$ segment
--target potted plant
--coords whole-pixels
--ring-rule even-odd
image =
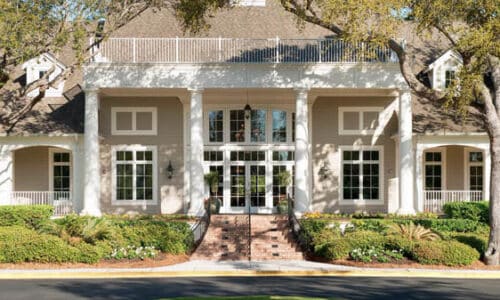
[[[291,182],[291,173],[285,170],[281,172],[277,175],[278,183],[279,186],[288,188]],[[278,203],[277,208],[278,213],[282,214],[286,214],[288,211],[288,203],[287,194],[285,191],[285,194],[280,194]]]
[[[208,204],[206,208],[211,210],[209,211],[212,213],[218,213],[220,209],[221,204],[219,199],[215,197],[211,196],[217,193],[219,185],[219,176],[218,172],[210,172],[204,175],[204,177],[205,182],[208,186],[210,191],[210,197],[208,201]]]

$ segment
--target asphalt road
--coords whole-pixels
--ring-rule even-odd
[[[458,279],[390,278],[360,277],[197,277],[193,278],[158,278],[73,280],[0,280],[0,300],[33,299],[37,300],[46,299],[150,299],[158,299],[164,297],[195,296],[250,295],[283,295],[329,297],[340,299],[500,299],[500,280]]]

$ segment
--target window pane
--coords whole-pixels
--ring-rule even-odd
[[[210,111],[208,115],[209,121],[209,142],[223,142],[223,113],[222,109],[217,111]]]
[[[233,142],[245,142],[245,114],[244,110],[233,110],[231,111],[230,112],[230,141]]]
[[[343,129],[346,130],[360,130],[360,113],[358,112],[343,112]]]
[[[251,115],[251,142],[265,142],[266,140],[266,135],[265,137],[266,129],[266,111],[264,110],[252,110]]]
[[[142,130],[151,131],[153,128],[153,113],[151,112],[137,112],[136,115],[136,130]]]
[[[377,112],[363,112],[363,129],[366,130],[375,130],[378,124],[378,119],[379,113]]]
[[[132,130],[132,112],[116,112],[116,129],[119,130]]]
[[[469,155],[469,161],[472,162],[482,162],[483,160],[483,153],[481,152],[470,152]]]
[[[296,141],[295,140],[295,129],[296,117],[296,113],[292,113],[292,138],[292,142]]]
[[[286,111],[277,110],[273,110],[272,113],[272,138],[273,142],[286,142],[287,126],[287,115]]]

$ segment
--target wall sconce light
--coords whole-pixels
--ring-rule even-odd
[[[252,109],[250,105],[248,104],[246,104],[245,108],[244,106],[245,118],[248,119],[249,119],[251,114]]]
[[[329,166],[328,162],[325,162],[321,168],[319,169],[318,174],[321,181],[325,180],[329,178],[331,174],[330,166]]]
[[[169,161],[168,165],[166,169],[167,178],[170,179],[174,176],[173,175],[174,169],[170,160]]]

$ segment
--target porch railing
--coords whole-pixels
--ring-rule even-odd
[[[16,191],[10,193],[10,200],[9,205],[50,205],[54,207],[54,216],[63,216],[74,212],[72,199],[71,192],[63,192],[41,191]]]
[[[484,200],[482,191],[462,190],[446,190],[436,191],[424,190],[424,211],[438,213],[442,212],[442,207],[445,203],[454,202],[475,202]]]
[[[339,39],[282,39],[278,38],[264,39],[220,38],[109,38],[97,46],[95,62],[149,63],[356,63],[360,62],[375,63],[392,63],[397,62],[397,55],[387,47],[383,47],[362,42],[354,43]]]

